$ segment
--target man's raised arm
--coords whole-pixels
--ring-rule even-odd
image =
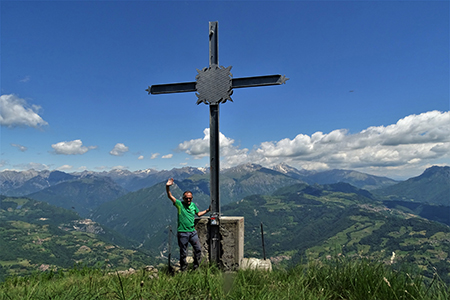
[[[166,190],[168,198],[175,204],[176,200],[176,199],[172,194],[170,190],[170,186],[172,186],[174,182],[173,178],[171,178],[167,181],[166,186]]]

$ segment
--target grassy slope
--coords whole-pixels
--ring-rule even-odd
[[[109,270],[91,269],[74,269],[58,273],[48,272],[24,278],[10,278],[0,286],[0,299],[52,299],[56,300],[71,299],[237,299],[302,299],[306,300],[333,299],[359,300],[364,299],[402,299],[443,300],[449,299],[450,288],[437,277],[430,281],[407,271],[399,272],[381,263],[374,263],[367,260],[354,260],[332,259],[303,266],[299,265],[288,270],[277,270],[269,272],[247,270],[234,273],[224,273],[213,267],[203,267],[196,272],[180,273],[172,276],[160,271],[157,275],[141,270],[132,275],[125,276],[117,274],[108,275]]]

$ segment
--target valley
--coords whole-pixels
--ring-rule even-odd
[[[260,223],[264,223],[266,255],[279,267],[290,267],[303,261],[339,255],[350,257],[365,257],[393,264],[407,263],[416,267],[429,278],[435,269],[443,279],[450,283],[450,234],[449,219],[450,199],[444,198],[450,185],[448,167],[435,167],[428,169],[420,176],[401,182],[360,173],[341,170],[319,174],[313,174],[285,166],[269,169],[253,164],[223,170],[220,177],[221,213],[227,216],[245,216],[245,257],[262,257]],[[209,175],[207,170],[183,168],[161,173],[150,171],[134,174],[126,171],[122,177],[116,172],[110,177],[105,174],[56,174],[35,172],[35,176],[19,178],[19,174],[0,174],[0,184],[3,193],[0,212],[2,248],[0,252],[0,274],[4,276],[24,273],[43,268],[66,268],[78,263],[89,265],[100,263],[122,268],[150,263],[163,264],[167,261],[169,225],[175,228],[176,215],[164,192],[165,178],[175,177],[174,195],[179,198],[184,190],[194,191],[194,201],[201,210],[209,205]],[[412,198],[406,191],[411,190],[411,184],[425,196],[430,186],[429,197]],[[137,186],[147,181],[149,185],[131,192],[126,187]],[[31,194],[21,195],[21,186],[24,193],[34,190]],[[172,250],[172,257],[176,259],[177,251]]]

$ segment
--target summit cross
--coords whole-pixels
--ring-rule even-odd
[[[148,94],[167,94],[172,93],[195,92],[198,98],[197,104],[204,103],[210,106],[210,194],[211,206],[210,229],[211,227],[209,246],[210,244],[210,261],[217,263],[220,261],[220,245],[219,226],[220,218],[219,185],[220,158],[219,149],[219,104],[224,103],[228,100],[232,101],[231,96],[234,88],[240,88],[264,86],[284,84],[289,79],[281,75],[273,75],[233,78],[230,71],[232,67],[227,67],[219,66],[218,57],[218,21],[213,22],[209,22],[209,67],[197,71],[196,81],[179,83],[161,84],[149,86],[147,90]]]

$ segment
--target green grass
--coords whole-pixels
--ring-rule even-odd
[[[9,277],[0,286],[0,299],[72,299],[119,299],[123,300],[136,299],[283,299],[333,300],[344,299],[350,300],[401,299],[421,300],[425,299],[442,300],[450,300],[450,288],[437,275],[431,280],[411,273],[407,270],[395,270],[387,265],[366,260],[351,260],[343,258],[336,258],[329,260],[317,261],[285,270],[277,269],[272,272],[249,270],[243,270],[236,272],[223,272],[215,267],[203,267],[199,270],[171,275],[161,270],[156,277],[142,269],[131,275],[120,275],[109,270],[97,268],[74,268],[66,271],[38,273],[24,277]]]

